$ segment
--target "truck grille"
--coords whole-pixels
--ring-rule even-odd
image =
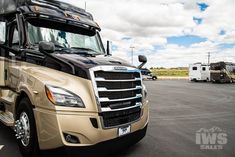
[[[101,77],[99,78],[105,78],[107,80],[118,80],[129,79],[133,79],[141,77],[139,76],[141,75],[137,72],[128,72],[124,73],[118,72],[108,72],[98,71],[96,72],[95,73],[95,77],[97,78]]]
[[[113,127],[126,124],[135,121],[140,118],[142,102],[142,83],[141,76],[139,71],[133,68],[126,68],[126,70],[114,70],[114,67],[110,66],[104,67],[97,67],[91,70],[91,76],[98,100],[99,106],[101,112],[100,114],[102,118],[104,127],[106,128]]]
[[[132,108],[134,109],[122,110],[123,111],[106,112],[102,113],[101,115],[103,118],[104,127],[112,127],[121,125],[125,124],[138,120],[140,118],[141,110],[140,108]]]
[[[123,89],[127,88],[127,89],[131,88],[135,88],[137,86],[141,86],[141,82],[139,81],[133,81],[131,82],[97,82],[97,86],[98,88],[107,87],[107,89]]]

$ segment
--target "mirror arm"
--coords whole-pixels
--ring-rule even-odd
[[[140,69],[148,62],[144,62],[140,64],[137,68]]]

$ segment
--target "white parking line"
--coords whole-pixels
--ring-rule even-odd
[[[0,145],[0,152],[4,146],[5,145]]]

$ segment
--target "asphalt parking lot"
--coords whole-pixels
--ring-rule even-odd
[[[146,81],[145,83],[148,89],[148,94],[150,102],[150,121],[148,131],[146,137],[141,142],[130,148],[116,155],[119,157],[174,157],[235,157],[235,84],[222,84],[200,83],[191,83],[182,79],[181,81]],[[21,157],[16,144],[13,131],[0,124],[0,157]],[[200,136],[204,133],[197,133],[201,128],[210,129],[207,133],[212,135],[211,128],[214,128],[215,140],[216,143],[203,143],[206,137]],[[200,143],[196,144],[196,133],[201,139]],[[203,145],[211,149],[200,149],[201,145]],[[223,138],[216,136],[220,133],[223,133]],[[1,149],[1,145],[5,146]]]

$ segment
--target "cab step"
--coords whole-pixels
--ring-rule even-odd
[[[0,120],[3,124],[7,126],[12,127],[14,126],[14,121],[13,114],[9,112],[6,112],[0,111]]]
[[[18,94],[10,90],[1,90],[0,95],[0,102],[1,102],[8,105],[14,105],[15,100],[16,100],[17,95]]]
[[[12,127],[13,125],[14,127],[14,117],[12,113],[9,109],[13,106],[14,106],[16,98],[17,98],[17,93],[14,92],[8,89],[0,89],[0,123],[1,121],[4,125]]]

